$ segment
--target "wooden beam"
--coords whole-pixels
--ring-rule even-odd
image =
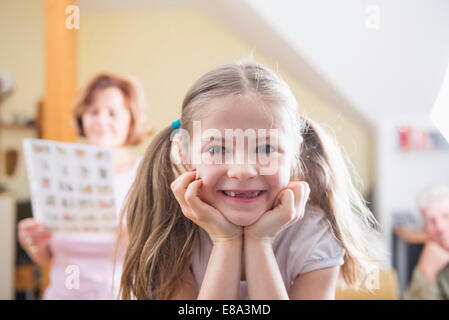
[[[70,14],[66,12],[67,8],[74,5],[77,6],[77,0],[45,0],[44,14],[45,20],[45,93],[40,116],[41,124],[41,138],[69,142],[76,142],[77,134],[73,112],[73,103],[76,92],[77,68],[77,43],[78,29],[67,27],[67,18]],[[42,274],[41,283],[41,292],[43,293],[49,282],[49,264],[41,269]]]
[[[77,5],[77,0],[45,0],[45,93],[42,111],[42,138],[47,139],[71,142],[76,140],[77,134],[73,113],[73,103],[76,92],[77,64],[77,37],[78,29],[67,27],[67,18],[71,15],[65,12],[69,6]]]

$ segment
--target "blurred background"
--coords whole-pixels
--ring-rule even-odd
[[[78,142],[71,109],[76,92],[100,71],[135,76],[142,82],[148,102],[147,115],[156,132],[179,118],[183,96],[198,77],[216,66],[246,58],[251,58],[275,70],[291,87],[303,112],[333,132],[353,165],[358,188],[381,224],[385,249],[391,254],[384,269],[392,270],[387,298],[401,298],[425,239],[416,200],[418,192],[431,185],[449,182],[449,145],[429,118],[449,64],[449,1],[443,0],[317,0],[311,1],[255,0],[0,0],[0,74],[1,78],[0,115],[0,181],[2,188],[0,199],[0,243],[2,254],[0,261],[0,299],[38,299],[45,285],[45,271],[34,265],[17,243],[16,221],[31,216],[29,190],[21,143],[24,138],[35,137]],[[142,155],[151,138],[132,151]]]

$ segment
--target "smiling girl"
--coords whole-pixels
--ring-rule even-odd
[[[121,284],[122,298],[156,299],[333,299],[340,268],[347,284],[357,284],[364,280],[374,265],[377,255],[375,220],[353,185],[340,152],[334,143],[316,123],[299,115],[297,103],[287,84],[265,67],[250,62],[225,65],[207,73],[196,82],[184,99],[181,118],[156,136],[147,151],[125,207],[130,240],[125,259]],[[173,161],[173,152],[180,157],[180,163]],[[194,130],[199,123],[201,130]]]

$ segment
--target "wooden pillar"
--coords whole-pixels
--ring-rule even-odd
[[[67,19],[71,15],[70,6],[77,6],[77,0],[45,0],[44,14],[45,24],[45,93],[40,116],[41,126],[41,138],[68,142],[72,142],[76,141],[77,135],[73,113],[73,103],[76,92],[77,68],[77,43],[78,29],[72,28],[71,21]],[[51,262],[41,268],[41,297],[49,282],[49,271],[51,267]]]
[[[42,138],[47,139],[71,142],[75,141],[77,137],[77,133],[73,113],[73,103],[76,92],[77,66],[77,37],[78,29],[74,28],[70,20],[71,13],[70,6],[77,6],[77,0],[45,0],[45,85],[45,91],[44,102],[42,108]]]

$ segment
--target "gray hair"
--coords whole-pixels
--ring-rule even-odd
[[[429,188],[423,191],[418,195],[417,202],[418,208],[421,210],[428,208],[428,207],[432,201],[438,198],[442,198],[445,197],[449,198],[449,185],[438,185]]]

